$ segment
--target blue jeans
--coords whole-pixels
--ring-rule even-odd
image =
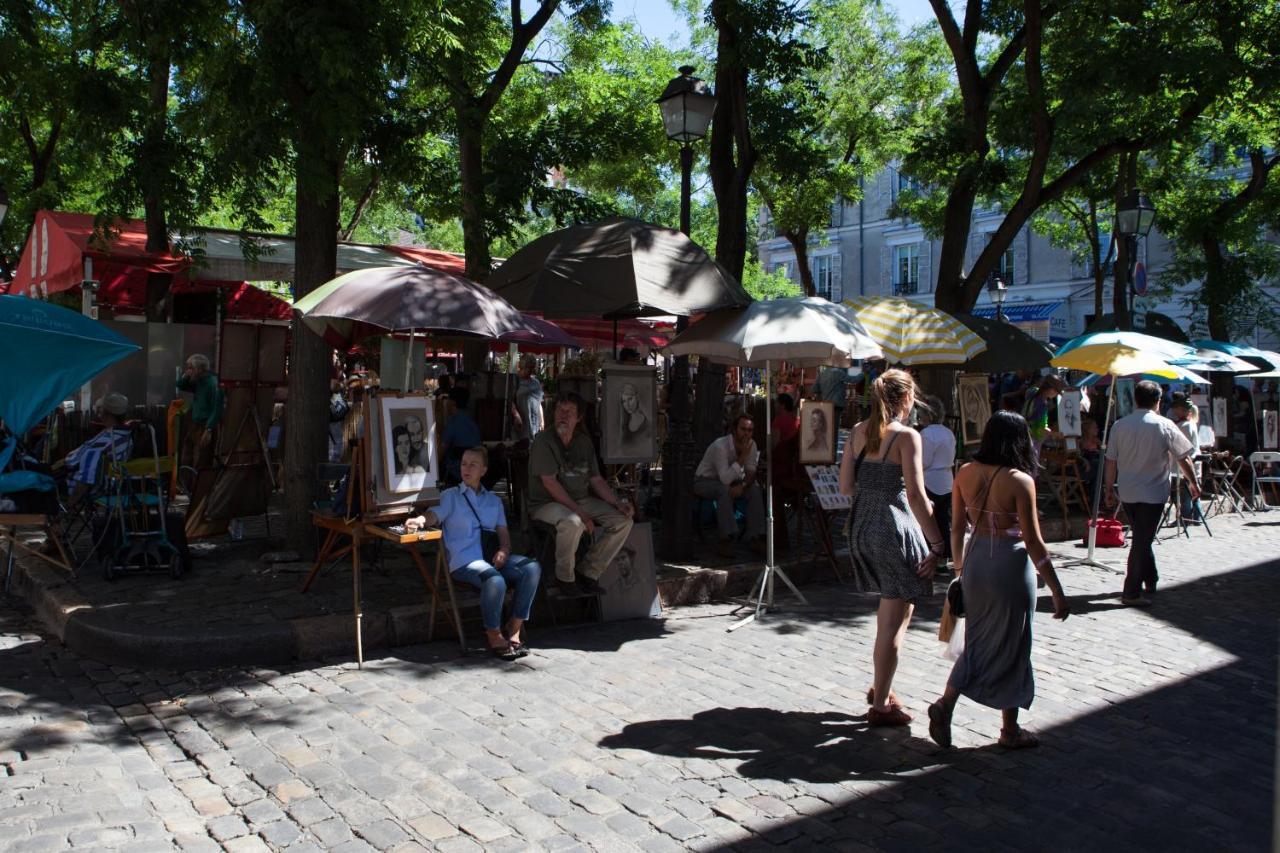
[[[483,560],[477,560],[464,567],[450,571],[452,578],[476,587],[481,590],[481,608],[483,625],[486,630],[499,630],[503,605],[508,585],[514,590],[512,609],[512,618],[527,620],[541,575],[541,567],[535,559],[510,554],[503,569],[498,569]]]

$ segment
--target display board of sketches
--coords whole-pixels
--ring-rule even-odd
[[[804,467],[813,485],[814,491],[821,507],[825,510],[834,511],[851,508],[852,497],[841,494],[839,488],[839,465],[806,465]]]

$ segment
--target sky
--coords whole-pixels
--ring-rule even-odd
[[[620,20],[634,18],[646,36],[668,42],[670,36],[684,32],[684,23],[672,9],[669,0],[613,0],[613,19]],[[905,25],[910,26],[925,20],[933,20],[933,14],[929,0],[887,0],[887,5],[896,10],[899,18]]]

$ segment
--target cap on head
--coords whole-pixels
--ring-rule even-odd
[[[104,412],[117,417],[123,417],[128,414],[129,406],[129,402],[126,396],[118,392],[110,392],[98,401],[98,407]]]

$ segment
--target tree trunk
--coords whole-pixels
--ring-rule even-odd
[[[709,172],[717,204],[718,223],[715,258],[740,280],[744,270],[747,245],[747,215],[749,182],[758,155],[752,143],[747,106],[748,79],[749,69],[743,65],[739,48],[739,35],[729,15],[735,0],[712,0],[711,13],[718,35],[716,78],[717,105],[713,120],[709,151]]]
[[[309,513],[316,490],[317,466],[327,458],[328,391],[332,362],[331,350],[322,339],[298,320],[293,321],[289,376],[289,394],[286,410],[285,466],[288,473],[288,485],[285,491],[285,522],[289,547],[304,554],[312,553],[316,544]],[[339,206],[338,182],[343,158],[322,152],[304,142],[307,137],[300,134],[297,159],[295,300],[303,296],[335,276]],[[360,497],[352,492],[353,502]]]
[[[458,120],[459,169],[460,179],[460,215],[463,232],[466,276],[475,282],[483,282],[490,274],[491,260],[486,218],[487,207],[484,182],[483,139],[483,119],[475,119],[471,106],[461,106],[457,108]]]
[[[168,51],[163,51],[158,55],[152,55],[148,67],[149,92],[148,101],[148,117],[143,148],[152,158],[152,162],[142,165],[142,173],[146,234],[146,251],[154,253],[169,253],[169,241],[163,193],[170,164],[166,137],[168,126],[168,96],[170,69]]]
[[[816,288],[809,262],[807,251],[807,232],[801,233],[786,231],[783,235],[793,247],[803,292],[805,296],[812,297],[817,295]]]
[[[973,304],[966,304],[964,294],[965,272],[964,265],[972,222],[973,209],[977,193],[977,183],[980,167],[975,163],[962,170],[951,190],[945,207],[942,243],[939,254],[937,284],[935,295],[935,308],[951,313],[967,313]]]

